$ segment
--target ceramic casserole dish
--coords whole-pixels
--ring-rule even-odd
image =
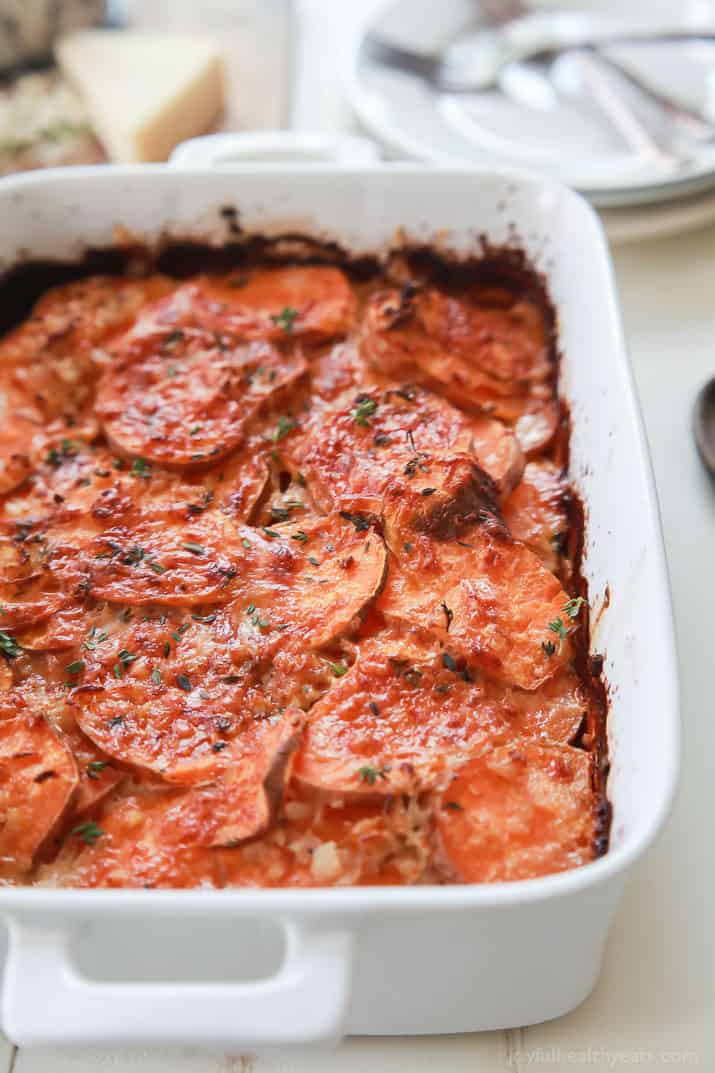
[[[607,932],[630,869],[656,835],[668,812],[679,764],[677,679],[669,593],[653,478],[624,342],[607,248],[600,225],[584,200],[557,184],[514,173],[426,168],[236,163],[218,169],[194,163],[166,167],[82,168],[13,177],[0,184],[0,270],[27,259],[72,259],[116,241],[117,227],[150,244],[162,236],[218,241],[227,234],[221,207],[235,206],[243,230],[265,234],[292,231],[335,240],[352,253],[381,251],[402,231],[412,240],[473,254],[481,241],[520,246],[545,280],[557,313],[561,361],[559,389],[572,418],[570,477],[585,506],[586,524],[583,569],[592,610],[591,652],[603,654],[608,695],[609,798],[613,811],[609,851],[583,868],[527,881],[478,885],[292,890],[108,890],[0,889],[0,914],[10,933],[2,996],[2,1029],[17,1044],[181,1042],[250,1049],[334,1039],[344,1034],[448,1033],[503,1028],[543,1021],[569,1011],[589,994],[597,978]]]

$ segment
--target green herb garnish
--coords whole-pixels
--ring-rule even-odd
[[[109,762],[105,761],[92,761],[87,765],[86,770],[87,774],[90,779],[94,780],[98,779],[100,774],[107,766],[111,766]]]
[[[376,410],[378,405],[376,401],[370,397],[365,395],[360,395],[355,399],[356,405],[352,412],[352,416],[356,424],[362,427],[369,427],[370,423],[368,419]]]
[[[94,845],[97,840],[105,833],[94,821],[87,821],[71,829],[71,833],[80,837],[83,842],[88,845]]]
[[[151,477],[151,466],[149,462],[142,457],[137,457],[132,463],[130,470],[131,475],[146,478]]]
[[[276,326],[281,327],[288,335],[292,332],[295,319],[299,316],[298,311],[292,307],[287,306],[282,309],[280,313],[271,315],[271,319]]]

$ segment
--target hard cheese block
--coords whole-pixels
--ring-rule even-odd
[[[112,161],[126,163],[164,161],[179,142],[211,130],[222,110],[224,98],[224,74],[221,54],[213,40],[193,35],[97,30],[73,33],[61,38],[56,47],[57,60],[65,76],[83,96],[93,126]]]

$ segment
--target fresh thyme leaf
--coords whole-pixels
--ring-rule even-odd
[[[137,457],[132,463],[130,471],[131,475],[147,478],[151,477],[151,465],[147,460],[141,457]]]
[[[295,319],[299,316],[298,311],[292,307],[287,306],[282,309],[280,313],[271,315],[271,319],[276,326],[281,327],[288,335],[292,332]]]
[[[242,544],[244,548],[249,549],[250,549],[252,545],[251,544],[249,540],[245,538],[242,539]]]
[[[281,416],[278,420],[272,436],[273,442],[279,442],[297,427],[297,423],[292,417]]]
[[[250,603],[246,609],[246,614],[251,615],[255,610],[255,605],[254,603]]]
[[[93,821],[87,821],[71,829],[71,833],[78,836],[86,844],[92,846],[105,832]]]
[[[304,531],[300,530],[298,532],[292,535],[291,539],[292,539],[298,542],[304,543],[308,541],[308,535]]]
[[[449,653],[445,652],[442,655],[442,662],[444,667],[450,671],[455,672],[457,671],[457,663],[453,657]]]
[[[315,556],[309,554],[308,558],[308,562],[312,565],[316,567],[320,566],[320,563]]]
[[[372,713],[378,718],[380,714],[379,708],[376,702],[370,700],[369,707]]]
[[[377,409],[378,403],[368,395],[358,395],[355,400],[356,405],[352,412],[352,416],[356,424],[362,427],[369,427],[370,423],[368,419]]]
[[[428,487],[421,490],[420,494],[426,497],[435,494],[436,489],[432,487]]]
[[[566,639],[569,631],[560,617],[548,624],[549,630],[557,634],[561,643]]]
[[[280,537],[280,534],[266,527],[262,527],[264,535],[271,539],[275,539]]]
[[[569,599],[562,608],[562,612],[566,614],[569,619],[573,620],[577,618],[585,602],[584,598],[579,596]]]
[[[330,667],[333,674],[336,678],[340,678],[344,676],[347,672],[349,668],[344,662],[340,662],[336,663],[331,663]]]
[[[371,527],[371,520],[370,516],[357,513],[352,513],[345,511],[340,511],[340,516],[345,520],[350,521],[358,532],[365,531]]]
[[[181,546],[186,550],[198,556],[202,556],[206,554],[206,549],[201,545],[197,543],[193,542],[186,542]]]
[[[547,657],[550,657],[554,655],[556,651],[556,646],[551,640],[542,642],[541,646],[542,650]]]
[[[178,675],[176,681],[178,687],[187,692],[192,691],[192,686],[190,681],[188,677],[184,675]]]
[[[84,671],[86,665],[84,660],[80,659],[72,662],[71,664],[66,667],[67,673],[72,676],[80,673]]]
[[[95,761],[88,762],[86,769],[87,774],[90,779],[95,780],[99,778],[99,774],[108,766],[111,766],[110,762],[106,761]]]
[[[367,764],[360,767],[357,772],[360,779],[370,785],[374,785],[378,778],[386,779],[389,768],[388,766],[378,769],[371,765]]]
[[[204,616],[193,614],[191,616],[193,620],[201,623],[208,624],[212,623],[216,620],[217,616],[215,613]]]
[[[7,660],[15,659],[20,654],[21,650],[14,638],[6,632],[0,630],[0,650]]]
[[[151,673],[151,677],[152,681],[156,684],[162,684],[162,678],[161,673],[158,667],[154,667]]]

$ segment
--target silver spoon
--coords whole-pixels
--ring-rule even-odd
[[[698,29],[644,32],[628,32],[566,38],[562,40],[540,41],[516,46],[508,40],[503,31],[485,27],[467,38],[452,43],[438,53],[421,53],[392,43],[374,29],[368,30],[363,39],[362,52],[369,60],[419,77],[439,91],[456,94],[473,94],[498,87],[499,78],[506,67],[515,62],[538,61],[548,63],[567,49],[581,48],[604,49],[610,45],[637,44],[663,42],[715,41],[715,30]],[[626,75],[632,83],[652,91],[631,72]],[[680,107],[671,99],[660,95],[661,103],[667,101],[668,109]],[[683,111],[693,116],[692,110],[683,107]]]
[[[715,377],[712,377],[703,387],[698,394],[695,402],[693,414],[693,431],[695,440],[702,462],[715,478]]]

